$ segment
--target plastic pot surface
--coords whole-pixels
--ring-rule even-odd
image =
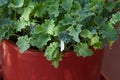
[[[95,55],[84,58],[76,56],[74,52],[73,51],[65,52],[62,60],[60,63],[58,68],[57,69],[53,67],[50,61],[47,61],[45,57],[44,58],[44,53],[36,50],[29,50],[25,51],[22,55],[19,51],[16,45],[6,40],[3,40],[0,44],[0,52],[2,60],[3,75],[4,79],[5,80],[100,80],[101,67],[103,56],[103,50],[93,50],[94,54]]]

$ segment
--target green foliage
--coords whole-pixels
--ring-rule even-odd
[[[58,42],[54,42],[50,44],[47,48],[45,52],[45,56],[46,56],[48,60],[53,60],[58,56],[59,52],[59,43]]]
[[[59,14],[59,0],[53,0],[52,2],[48,3],[49,7],[48,5],[47,12],[49,13],[50,17],[52,16],[57,17]]]
[[[19,20],[21,21],[16,21],[16,22],[15,26],[17,31],[20,31],[25,28],[26,25],[27,27],[27,22],[24,20]]]
[[[47,3],[43,3],[45,2],[39,4],[35,4],[38,6],[35,6],[34,12],[35,10],[34,16],[37,17],[42,17],[44,13],[45,15],[47,8]]]
[[[32,40],[32,44],[33,46],[37,46],[37,48],[42,49],[46,44],[47,46],[47,42],[51,40],[50,36],[46,34],[36,34],[38,35],[33,35]]]
[[[75,51],[78,56],[86,57],[92,55],[92,51],[89,48],[91,45],[94,49],[103,48],[103,45],[105,45],[105,42],[108,42],[110,46],[118,37],[118,33],[120,33],[120,28],[118,27],[117,29],[113,26],[120,21],[120,10],[119,12],[120,5],[119,7],[120,2],[119,0],[113,1],[115,0],[108,0],[105,4],[104,0],[0,0],[0,40],[7,39],[16,38],[17,41],[15,41],[22,54],[25,50],[26,50],[31,47],[34,47],[40,50],[45,51],[45,57],[49,60],[51,60],[53,65],[57,68],[59,64],[58,64],[61,59],[62,61],[61,47],[61,41],[63,41],[64,45],[64,51],[66,50],[73,49],[74,53]]]
[[[90,45],[93,45],[100,42],[99,37],[97,36],[95,36],[91,38]]]
[[[24,0],[11,0],[9,6],[9,7],[16,8],[22,7],[24,3]]]
[[[66,42],[66,44],[71,42],[72,40],[72,38],[67,31],[62,31],[64,32],[59,33],[58,37],[60,42],[62,40],[65,44]]]
[[[43,30],[44,33],[45,31],[45,33],[53,35],[55,25],[53,20],[48,20],[50,21],[45,21],[45,23],[41,25],[41,26]]]
[[[56,68],[60,67],[59,66],[59,63],[62,59],[62,54],[58,54],[56,58],[52,61],[52,65]]]
[[[63,8],[67,11],[69,11],[72,7],[73,0],[62,0],[62,4],[61,4]]]
[[[0,6],[1,6],[7,3],[9,1],[7,0],[0,0]]]
[[[30,47],[30,39],[32,39],[27,37],[29,36],[26,35],[24,36],[19,37],[17,43],[16,44],[20,50],[21,54],[22,53]]]
[[[84,58],[88,56],[91,56],[93,54],[91,50],[89,48],[88,50],[88,45],[85,43],[78,43],[78,44],[74,46],[74,51],[76,52],[77,56],[82,56]]]
[[[12,21],[8,18],[4,18],[0,19],[0,27],[3,27],[8,26],[12,24]]]
[[[8,28],[4,28],[0,29],[0,40],[1,40],[5,37],[7,32],[8,32]]]
[[[106,9],[111,12],[115,7],[116,6],[116,2],[113,1],[115,0],[108,0],[107,4],[106,5]]]
[[[101,29],[102,37],[104,37],[111,41],[119,39],[118,38],[117,31],[116,31],[112,25],[113,24],[107,24],[107,25],[102,27]]]
[[[75,28],[72,26],[68,28],[69,34],[70,35],[74,38],[72,39],[76,41],[76,42],[80,42],[79,35],[80,34],[82,25],[77,25]]]
[[[82,30],[80,34],[82,36],[80,37],[87,38],[91,38],[92,37],[92,33],[87,29],[83,29],[85,30]]]
[[[119,20],[120,22],[120,12],[115,13],[117,14],[113,14],[111,20],[110,20],[112,24],[116,24]]]

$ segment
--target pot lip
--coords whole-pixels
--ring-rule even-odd
[[[22,54],[25,55],[29,55],[33,56],[42,55],[44,56],[44,52],[36,49],[31,49],[31,48],[27,50]],[[16,44],[13,42],[9,40],[4,39],[4,41],[3,39],[0,43],[0,45],[5,43],[6,44],[14,48],[18,51],[19,51],[19,50]],[[72,50],[67,50],[69,51],[64,51],[60,53],[63,54],[63,57],[68,57],[75,56],[75,52]],[[100,52],[105,50],[103,49],[98,49],[96,50],[91,47],[89,48],[94,52],[95,51],[96,52]],[[40,53],[41,53],[41,54],[40,55]]]
[[[22,55],[35,56],[44,56],[44,52],[41,51],[36,49],[29,49],[25,51]],[[4,45],[5,44],[12,47],[16,50],[19,51],[18,47],[17,46],[16,44],[9,40],[4,39],[3,41],[2,39],[2,43],[1,41],[0,46],[1,44]],[[73,50],[70,50],[68,51],[60,53],[65,55],[62,57],[70,57],[76,54],[74,52]],[[19,52],[19,53],[20,53],[21,52]]]
[[[1,41],[2,45],[3,43],[7,43],[7,45],[15,47],[18,51],[19,50],[16,44],[13,42],[9,40],[8,40],[5,39]],[[32,48],[29,49],[24,52],[25,54],[26,51],[30,51],[43,53],[43,52],[36,49],[30,49]]]

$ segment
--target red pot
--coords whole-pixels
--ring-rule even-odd
[[[38,51],[32,50],[28,50],[23,53],[25,54],[20,54],[19,50],[18,49],[15,45],[8,41],[4,40],[1,43],[1,49],[0,47],[2,62],[3,72],[4,80],[99,80],[100,78],[101,67],[103,55],[103,50],[92,50],[94,51],[94,55],[86,58],[78,57],[76,56],[74,52],[66,52],[63,57],[63,59],[60,63],[59,68],[55,69],[51,64],[51,62],[46,60],[43,53]]]
[[[0,65],[0,80],[3,80],[2,69],[1,63]]]
[[[101,72],[101,75],[100,80],[109,80],[107,76],[106,77],[105,73]]]
[[[103,73],[101,73],[101,75],[100,80],[109,80],[105,74]],[[4,80],[2,77],[2,76],[1,74],[0,80]]]

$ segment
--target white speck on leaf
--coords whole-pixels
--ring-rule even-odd
[[[64,42],[62,39],[60,42],[61,53],[63,51],[65,47]]]

